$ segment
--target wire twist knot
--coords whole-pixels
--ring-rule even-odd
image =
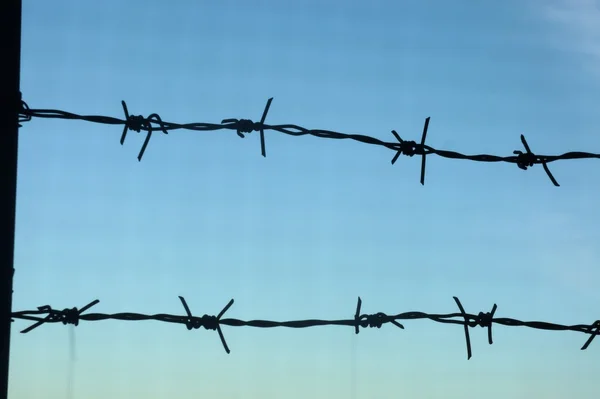
[[[136,132],[141,132],[142,128],[148,124],[148,123],[145,118],[141,115],[129,115],[126,121],[126,126],[127,128]]]
[[[555,178],[554,178],[547,165],[546,158],[544,157],[536,156],[531,150],[524,136],[522,133],[520,137],[523,145],[526,151],[525,153],[519,150],[512,151],[517,156],[515,161],[518,167],[523,170],[527,170],[528,167],[532,167],[534,164],[541,163],[544,170],[551,181],[555,186],[559,186],[559,185]]]
[[[407,141],[403,140],[395,130],[392,130],[392,133],[400,144],[396,146],[397,151],[391,162],[392,166],[396,162],[400,155],[406,155],[411,157],[418,154],[422,156],[421,163],[421,177],[420,181],[422,185],[424,185],[426,158],[427,154],[425,144],[430,117],[426,117],[420,144],[418,144],[414,141]]]
[[[361,327],[366,328],[366,327],[373,328],[381,328],[383,324],[387,321],[387,315],[383,313],[379,312],[379,313],[369,315],[365,314],[360,316],[359,323]]]
[[[123,146],[128,130],[132,130],[139,133],[143,130],[148,131],[144,142],[138,155],[138,161],[141,161],[152,134],[153,130],[152,122],[159,124],[159,128],[164,134],[168,134],[168,128],[157,113],[154,113],[145,118],[141,115],[130,115],[125,101],[121,101],[125,116],[123,132],[121,136],[120,143]]]
[[[512,152],[517,155],[517,158],[516,163],[519,168],[523,170],[527,170],[528,167],[532,167],[536,162],[537,164],[537,156],[530,152],[525,152],[525,153],[519,150],[516,150]]]
[[[216,316],[212,315],[206,315],[206,314],[202,316],[201,320],[203,327],[207,330],[216,330],[219,326],[219,320]]]
[[[219,325],[219,321],[217,317],[213,315],[208,315],[204,314],[201,318],[195,317],[188,317],[185,322],[185,324],[188,330],[197,329],[203,327],[207,330],[217,330]]]
[[[262,127],[262,123],[258,122],[253,122],[252,120],[246,119],[240,119],[237,123],[237,130],[238,134],[245,133],[249,133],[253,131],[259,131]]]
[[[473,322],[472,321],[471,327],[474,327],[479,326],[483,328],[491,326],[493,322],[493,316],[491,312],[479,312],[478,316],[477,316]]]
[[[227,353],[231,353],[230,352],[220,327],[220,322],[221,318],[234,302],[233,299],[225,306],[217,316],[204,315],[200,318],[192,316],[192,314],[185,300],[182,296],[178,296],[186,312],[187,316],[184,322],[188,330],[197,329],[203,327],[207,330],[216,330],[218,333],[224,348]]]
[[[79,322],[81,314],[98,303],[99,303],[99,300],[95,300],[79,309],[77,307],[67,308],[61,311],[55,310],[50,306],[46,305],[38,307],[38,312],[46,315],[45,319],[36,319],[37,321],[32,325],[21,331],[21,333],[26,333],[35,329],[45,323],[50,323],[61,322],[65,325],[70,324],[77,326]]]
[[[230,123],[232,124],[226,128],[234,129],[237,131],[237,135],[241,138],[245,137],[243,133],[250,133],[253,131],[260,131],[261,149],[261,154],[266,157],[265,141],[264,134],[264,130],[270,127],[265,127],[264,123],[271,104],[273,98],[269,98],[267,102],[261,118],[260,122],[253,122],[252,120],[244,119],[237,119],[233,118],[227,119],[222,120],[221,124]]]
[[[221,122],[224,123],[231,123],[232,129],[236,129],[237,135],[241,138],[245,138],[244,133],[250,133],[253,131],[262,131],[264,127],[263,122],[254,122],[248,119],[226,119]]]
[[[399,144],[400,149],[399,150],[402,154],[411,157],[415,155],[415,154],[419,154],[422,153],[422,148],[418,146],[416,142],[414,141],[404,141]]]
[[[76,306],[72,308],[67,308],[61,311],[51,311],[51,317],[54,321],[61,322],[65,325],[70,324],[78,326],[80,313]]]
[[[471,315],[466,313],[460,301],[457,297],[453,297],[457,305],[464,320],[464,329],[467,351],[467,358],[470,359],[472,355],[471,345],[469,331],[469,327],[475,327],[478,325],[482,327],[486,327],[488,330],[488,343],[493,345],[492,331],[493,317],[497,309],[497,304],[493,305],[491,312],[479,312],[478,316]]]
[[[404,326],[395,320],[384,313],[380,312],[371,315],[367,314],[360,314],[361,309],[362,305],[362,301],[360,297],[358,297],[357,305],[356,310],[354,317],[354,323],[355,333],[359,334],[359,327],[381,328],[383,324],[390,322],[399,328],[404,329]]]

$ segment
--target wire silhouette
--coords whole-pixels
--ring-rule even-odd
[[[405,328],[397,320],[408,320],[427,319],[439,323],[463,325],[467,351],[467,360],[472,357],[469,329],[479,326],[487,329],[489,345],[493,344],[492,333],[492,325],[497,324],[507,326],[522,326],[534,329],[556,331],[574,331],[591,335],[580,350],[586,350],[595,337],[600,334],[600,320],[596,320],[592,325],[579,324],[575,325],[567,325],[538,321],[523,321],[511,318],[500,318],[494,317],[497,307],[495,303],[490,312],[480,312],[475,314],[466,313],[458,297],[453,297],[460,311],[459,313],[435,314],[414,311],[391,315],[380,312],[373,314],[361,314],[362,301],[359,296],[353,319],[328,320],[313,319],[288,321],[252,320],[246,321],[234,318],[222,318],[234,302],[232,298],[217,316],[204,314],[201,318],[193,315],[185,299],[179,296],[181,302],[187,315],[123,313],[110,314],[98,313],[83,313],[101,301],[95,300],[80,309],[75,307],[62,310],[53,309],[48,305],[42,306],[35,310],[12,312],[12,318],[34,321],[36,322],[20,332],[27,333],[46,323],[58,323],[69,324],[77,326],[80,321],[97,321],[111,319],[126,321],[138,321],[151,320],[185,325],[188,330],[203,328],[207,330],[216,330],[226,352],[231,353],[220,326],[268,328],[284,327],[291,328],[307,328],[321,326],[349,326],[354,328],[355,334],[359,334],[360,328],[380,328],[385,324],[390,323],[401,329]]]
[[[26,122],[34,118],[49,118],[86,121],[95,123],[124,126],[120,141],[121,145],[124,144],[128,131],[147,132],[146,137],[137,158],[141,161],[153,133],[160,132],[167,134],[172,130],[182,129],[200,131],[234,130],[240,138],[244,138],[246,133],[258,131],[260,135],[261,153],[266,158],[265,137],[265,131],[270,130],[293,136],[311,135],[319,138],[338,139],[348,139],[364,143],[384,147],[392,150],[396,153],[390,162],[393,166],[401,155],[412,157],[416,155],[421,156],[421,172],[420,183],[424,185],[425,177],[426,159],[427,155],[436,155],[444,158],[466,160],[481,162],[502,162],[515,164],[523,170],[540,163],[554,186],[560,186],[549,169],[547,164],[558,160],[581,159],[600,159],[600,154],[585,152],[568,152],[561,155],[537,155],[532,152],[524,136],[520,136],[525,151],[515,150],[511,156],[500,156],[484,154],[476,155],[467,155],[453,151],[436,149],[425,144],[430,118],[426,117],[420,143],[402,139],[395,129],[391,131],[397,142],[386,142],[371,136],[359,134],[348,134],[328,130],[314,129],[309,129],[293,124],[268,125],[264,124],[273,99],[269,97],[259,123],[248,119],[223,119],[220,124],[212,123],[190,123],[182,124],[164,121],[157,113],[152,113],[146,118],[141,115],[130,115],[125,101],[121,101],[125,118],[123,119],[108,116],[86,115],[80,115],[64,111],[52,109],[31,109],[22,99],[19,111],[19,122]]]

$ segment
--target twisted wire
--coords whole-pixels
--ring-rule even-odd
[[[561,160],[584,159],[600,159],[600,154],[585,152],[569,152],[558,155],[541,155],[533,153],[524,136],[520,136],[524,150],[513,150],[513,155],[503,156],[484,154],[470,155],[448,150],[437,149],[425,144],[430,118],[426,118],[420,142],[405,140],[394,130],[390,131],[397,141],[387,142],[372,136],[360,134],[350,134],[320,129],[309,129],[293,124],[270,125],[265,123],[273,98],[269,98],[259,122],[254,122],[249,119],[240,119],[232,118],[224,119],[219,123],[176,123],[163,120],[156,112],[146,117],[130,114],[125,101],[121,102],[124,113],[124,119],[109,116],[87,115],[80,115],[56,109],[32,109],[21,99],[19,110],[19,124],[30,121],[34,118],[49,118],[71,120],[80,120],[94,123],[124,126],[119,143],[124,144],[127,134],[130,130],[138,133],[146,131],[146,136],[137,158],[141,161],[153,133],[160,132],[167,134],[173,130],[181,129],[199,131],[234,130],[240,138],[257,130],[260,136],[261,154],[266,158],[265,131],[273,131],[292,136],[310,135],[318,138],[335,139],[347,139],[363,143],[387,148],[395,152],[390,164],[395,164],[401,154],[410,157],[421,156],[421,172],[420,183],[424,186],[425,179],[426,157],[432,155],[450,159],[468,160],[478,162],[501,162],[515,164],[524,171],[537,164],[541,164],[547,176],[555,186],[560,186],[548,168],[548,163]]]
[[[286,321],[258,320],[242,320],[235,318],[222,318],[234,302],[232,298],[216,316],[212,315],[194,316],[184,298],[179,296],[186,315],[125,313],[108,314],[102,313],[83,313],[100,302],[96,299],[80,309],[75,307],[57,311],[48,305],[41,306],[36,310],[12,312],[12,318],[36,322],[20,332],[26,334],[44,324],[55,323],[78,325],[80,321],[98,321],[111,319],[125,321],[143,321],[150,320],[184,325],[190,330],[203,328],[207,330],[216,331],[226,352],[231,353],[220,326],[239,327],[272,328],[282,327],[289,328],[308,328],[320,326],[348,326],[354,328],[355,334],[359,334],[360,328],[379,328],[389,323],[401,329],[405,329],[404,325],[399,323],[400,320],[411,320],[426,319],[438,323],[463,325],[468,359],[472,358],[472,352],[469,329],[477,327],[487,328],[488,343],[493,345],[492,328],[494,324],[512,327],[524,327],[541,330],[558,331],[573,331],[591,335],[580,350],[587,349],[595,337],[600,334],[600,319],[591,324],[565,325],[540,321],[523,321],[511,318],[499,318],[494,316],[498,306],[494,304],[491,311],[474,314],[467,313],[457,297],[453,297],[460,312],[441,314],[436,314],[414,311],[390,315],[380,312],[372,314],[361,314],[362,301],[359,297],[353,318],[332,320],[311,319]]]

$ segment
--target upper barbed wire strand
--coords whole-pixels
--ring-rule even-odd
[[[426,118],[420,143],[403,140],[395,130],[391,131],[397,142],[387,142],[372,136],[360,134],[350,134],[320,129],[309,129],[293,124],[270,125],[265,123],[273,98],[269,98],[263,112],[260,122],[254,122],[248,119],[223,119],[221,123],[188,123],[182,124],[165,121],[156,113],[150,114],[147,118],[140,115],[130,115],[125,101],[121,101],[125,117],[124,119],[107,116],[89,115],[81,115],[54,109],[32,109],[22,99],[19,114],[19,123],[27,122],[34,118],[49,118],[71,120],[80,120],[94,123],[124,126],[120,141],[123,145],[129,129],[138,132],[143,131],[147,133],[144,143],[138,155],[138,160],[141,161],[153,132],[160,131],[165,134],[173,130],[181,129],[197,131],[235,130],[239,137],[244,138],[244,134],[256,131],[260,132],[261,154],[266,157],[265,131],[273,131],[292,136],[298,136],[309,135],[320,138],[335,139],[347,139],[363,143],[387,148],[392,150],[396,153],[390,163],[395,164],[400,155],[411,156],[417,155],[421,156],[421,184],[424,185],[426,160],[427,155],[435,155],[443,158],[465,160],[480,162],[502,162],[516,164],[520,169],[524,170],[537,164],[541,164],[548,177],[555,186],[560,186],[546,164],[560,160],[585,159],[600,159],[600,154],[576,151],[564,153],[560,155],[539,155],[532,152],[524,136],[520,136],[525,151],[515,150],[511,156],[501,156],[485,154],[470,155],[448,150],[441,150],[425,144],[430,118]]]

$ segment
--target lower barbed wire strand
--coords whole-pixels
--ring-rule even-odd
[[[476,314],[466,313],[458,298],[454,297],[462,312],[436,314],[414,311],[390,315],[380,312],[369,314],[360,314],[362,302],[359,298],[354,318],[329,320],[321,319],[311,319],[279,321],[255,319],[245,320],[234,318],[221,318],[233,303],[233,299],[222,309],[218,316],[207,315],[193,316],[184,298],[179,296],[187,315],[176,315],[163,313],[153,314],[145,314],[129,312],[123,312],[111,314],[99,313],[83,313],[98,303],[98,299],[79,309],[75,307],[56,310],[47,305],[41,306],[36,310],[31,310],[12,312],[11,318],[35,321],[33,325],[20,332],[27,333],[43,324],[59,323],[77,325],[82,321],[120,320],[125,321],[155,321],[186,325],[189,330],[203,328],[207,330],[216,330],[227,353],[230,352],[220,326],[266,328],[307,328],[323,326],[339,326],[354,327],[357,334],[360,328],[380,328],[389,323],[401,329],[405,327],[398,321],[409,320],[428,320],[439,323],[461,325],[464,329],[468,358],[472,355],[469,333],[469,328],[483,327],[487,328],[489,345],[493,343],[491,326],[495,324],[510,327],[523,327],[541,330],[556,331],[572,331],[591,335],[581,349],[586,350],[596,336],[600,334],[600,321],[588,324],[565,325],[540,321],[522,321],[517,319],[493,317],[497,308],[495,304],[491,312],[480,312]]]

